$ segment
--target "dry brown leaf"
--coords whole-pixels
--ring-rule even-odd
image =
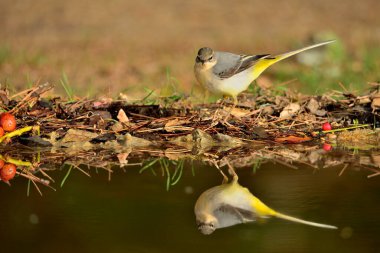
[[[191,131],[194,129],[191,127],[181,126],[184,124],[186,124],[190,122],[188,119],[184,120],[178,119],[179,118],[174,118],[176,119],[171,120],[166,123],[164,127],[165,131],[169,132],[178,131]]]
[[[93,107],[96,109],[101,108],[105,108],[109,106],[112,103],[112,99],[110,98],[103,98],[101,99],[93,102]]]
[[[123,109],[120,109],[118,113],[117,118],[119,121],[120,122],[128,125],[130,121],[129,120],[129,119]]]
[[[302,137],[290,135],[290,136],[274,138],[276,139],[273,141],[280,143],[290,143],[295,144],[304,142],[312,140],[312,138],[307,136]]]
[[[251,113],[250,112],[249,110],[246,110],[238,108],[233,108],[231,111],[231,115],[233,115],[235,117],[239,118],[247,116]],[[228,108],[227,110],[229,110]]]
[[[165,150],[164,151],[164,155],[169,159],[175,161],[177,161],[186,157],[189,156],[188,151],[187,149],[182,149],[182,152],[177,152],[181,149],[175,148],[169,148]]]
[[[291,103],[287,106],[286,106],[280,114],[279,118],[282,119],[289,119],[293,117],[300,109],[300,105],[297,103]]]
[[[176,119],[170,120],[165,124],[165,127],[175,126],[179,126],[184,124],[189,123],[189,120],[185,119],[187,120],[182,120],[178,118],[174,118]]]
[[[311,98],[308,103],[306,107],[310,112],[314,114],[319,108],[320,106],[317,100],[313,98]]]
[[[375,110],[380,108],[380,93],[376,93],[378,94],[374,94],[373,97],[371,105],[372,109]]]
[[[123,153],[117,154],[117,157],[119,161],[121,167],[122,167],[128,164],[128,160],[127,159],[130,153],[131,152],[126,152],[128,153]]]
[[[371,100],[369,95],[367,95],[365,96],[357,97],[356,100],[357,103],[360,104],[366,104],[371,103]]]

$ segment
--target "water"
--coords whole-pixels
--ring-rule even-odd
[[[101,169],[90,169],[90,178],[74,168],[61,188],[59,184],[66,174],[67,168],[50,172],[51,176],[57,180],[55,184],[57,192],[40,185],[43,194],[42,198],[34,188],[30,188],[30,197],[26,195],[28,180],[19,177],[13,180],[11,188],[1,182],[0,187],[1,204],[0,213],[0,236],[2,243],[1,252],[185,252],[350,252],[380,252],[380,177],[367,178],[369,171],[348,167],[340,177],[343,166],[339,166],[317,170],[304,166],[296,170],[274,162],[264,163],[255,173],[251,167],[238,169],[239,183],[268,205],[278,211],[304,219],[338,226],[339,230],[332,230],[317,228],[273,218],[263,222],[244,224],[217,230],[209,236],[201,234],[197,229],[194,213],[194,205],[199,195],[206,190],[221,183],[222,177],[214,167],[195,162],[193,171],[187,161],[179,181],[167,189],[167,178],[161,174],[158,162],[153,166],[156,176],[150,168],[140,173],[141,166],[115,168],[109,181],[109,173]]]

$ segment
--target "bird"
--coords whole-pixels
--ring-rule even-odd
[[[235,172],[231,184],[225,181],[220,185],[211,188],[202,193],[197,200],[194,208],[194,212],[196,217],[196,223],[199,231],[203,234],[208,235],[212,233],[217,229],[231,226],[243,223],[253,222],[262,218],[276,217],[290,221],[317,227],[331,229],[337,229],[337,226],[328,225],[304,220],[278,212],[269,207],[256,197],[246,188],[242,186],[238,183],[238,177]]]
[[[216,95],[230,96],[233,100],[233,105],[225,120],[226,121],[230,113],[236,106],[238,102],[237,97],[241,92],[245,91],[254,80],[265,70],[270,66],[277,62],[299,53],[334,42],[336,40],[331,40],[304,47],[300,49],[273,56],[270,54],[248,55],[215,51],[208,47],[203,47],[199,49],[195,60],[194,71],[195,76],[199,84],[206,88],[206,93],[210,92]]]

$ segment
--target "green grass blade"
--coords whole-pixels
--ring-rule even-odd
[[[165,166],[165,170],[167,175],[166,184],[166,190],[169,191],[171,179],[170,175],[170,171],[168,166]]]
[[[183,170],[183,166],[182,166],[180,167],[179,168],[179,173],[177,179],[171,183],[172,186],[176,185],[178,183],[182,176]]]
[[[151,171],[154,176],[156,176],[157,175],[154,169],[152,168],[151,167]]]
[[[145,170],[153,165],[158,161],[161,159],[156,159],[154,160],[143,167],[139,170],[140,175],[144,170]]]
[[[70,174],[71,171],[73,167],[71,164],[65,176],[62,181],[60,187],[61,185],[61,189],[62,188],[65,182]]]
[[[74,99],[73,93],[74,95],[73,89],[70,85],[68,79],[68,78],[65,72],[62,73],[62,79],[61,77],[60,82],[65,91],[67,96],[68,96],[69,101],[73,101]]]
[[[261,165],[261,159],[257,159],[253,165],[253,166],[252,170],[254,174],[255,174]]]
[[[150,90],[148,94],[148,95],[145,96],[141,101],[142,103],[146,102],[146,100],[156,91],[154,90]]]

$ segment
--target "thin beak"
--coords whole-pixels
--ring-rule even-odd
[[[197,57],[197,62],[200,62],[203,66],[205,63],[205,61],[200,59],[200,57]]]

